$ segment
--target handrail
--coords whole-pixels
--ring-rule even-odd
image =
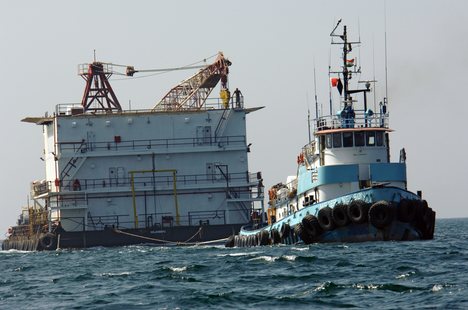
[[[225,109],[221,98],[208,98],[205,102],[204,108],[198,108],[184,109],[184,111],[195,112],[199,111],[214,110],[218,110]],[[68,103],[64,104],[57,104],[55,108],[55,113],[61,117],[74,116],[71,111],[74,108],[84,108],[80,103]],[[161,111],[150,109],[127,109],[129,110],[113,111],[112,115],[135,114],[148,114],[167,113],[176,112],[180,113],[180,111]],[[93,111],[93,113],[86,112],[77,115],[108,115],[108,111]],[[233,104],[232,99],[230,104]]]
[[[82,141],[76,142],[57,142],[60,152],[67,151],[71,151],[76,154],[79,150],[83,153],[99,150],[115,151],[120,150],[150,149],[157,148],[161,148],[168,149],[172,147],[183,146],[189,145],[193,147],[197,147],[209,145],[215,145],[219,146],[230,145],[244,145],[246,142],[246,136],[235,135],[237,136],[225,136],[216,138],[206,143],[198,137],[162,139],[152,139],[130,140],[126,141],[122,140],[118,142],[112,141],[89,142],[86,146],[82,147]]]
[[[324,116],[314,119],[313,125],[315,131],[319,131],[328,129],[347,128],[389,128],[389,113],[384,114],[376,113],[372,115],[368,115],[362,111],[355,111],[355,118],[343,118],[337,115],[332,115]]]
[[[92,189],[109,188],[130,188],[130,177],[125,177],[112,179],[108,178],[82,179],[60,180],[60,186],[61,190],[70,191],[80,191]],[[184,185],[209,184],[225,184],[225,179],[216,177],[215,175],[209,174],[194,174],[192,175],[176,175],[176,183],[177,187]],[[172,176],[166,175],[151,176],[139,176],[134,178],[134,184],[136,188],[157,186],[159,188],[166,186],[169,190],[173,185]],[[229,180],[232,184],[234,182],[258,183],[259,179],[251,178],[257,173],[247,173],[242,172],[238,173],[229,173]],[[49,181],[42,181],[40,184],[41,190],[34,193],[37,195],[44,194],[53,190],[55,182]]]

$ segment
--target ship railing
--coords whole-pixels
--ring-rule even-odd
[[[211,210],[209,211],[190,211],[185,215],[179,216],[179,221],[177,224],[176,216],[170,212],[154,213],[138,214],[138,228],[147,228],[155,230],[162,230],[165,228],[177,226],[193,226],[218,225],[227,224],[227,213],[231,214],[241,212],[238,210]],[[128,214],[108,215],[94,215],[88,214],[87,217],[69,217],[55,216],[51,217],[51,222],[60,222],[62,227],[66,231],[99,231],[117,229],[131,229],[135,228],[135,220],[133,216]],[[29,225],[15,226],[15,231],[18,230],[17,233],[25,234],[29,234]]]
[[[167,149],[179,147],[184,147],[188,146],[193,147],[208,146],[216,146],[220,147],[234,145],[245,145],[246,141],[245,136],[232,136],[210,137],[173,138],[171,139],[156,139],[134,140],[125,141],[116,136],[113,141],[93,142],[88,142],[83,146],[83,141],[71,142],[58,142],[60,152],[71,152],[75,153],[79,152],[84,153],[94,151],[108,151],[131,150],[136,150]]]
[[[70,180],[60,180],[60,186],[62,191],[81,191],[93,189],[112,188],[127,188],[131,186],[131,181],[130,177],[117,177],[113,178],[98,178],[94,179],[86,178],[77,178]],[[135,188],[151,188],[155,187],[158,189],[172,189],[173,185],[173,174],[161,175],[161,173],[157,173],[153,176],[151,172],[147,172],[145,176],[135,176],[133,180]],[[205,184],[226,184],[226,179],[222,176],[218,174],[198,174],[194,175],[176,175],[176,186],[181,188],[185,186]],[[228,182],[233,185],[241,183],[246,183],[246,187],[247,185],[255,182],[248,174],[240,172],[242,173],[228,173]],[[48,187],[51,188],[52,182],[48,180]]]
[[[216,221],[216,224],[226,224],[226,211],[224,210],[215,210],[211,211],[189,211],[188,214],[188,225],[191,226],[197,226],[210,225],[210,219],[213,225]]]
[[[295,196],[295,195],[297,191],[298,182],[297,178],[285,184],[281,184],[280,188],[277,185],[276,194],[276,201],[279,202],[293,198],[290,196]]]
[[[43,181],[35,181],[31,183],[31,191],[32,197],[34,197],[47,193],[52,190],[51,183],[45,180],[41,180]]]
[[[88,214],[87,220],[87,224],[86,229],[89,230],[104,230],[108,229],[121,228],[121,223],[126,221],[122,221],[122,218],[128,217],[130,216],[122,214],[118,215],[95,216],[92,216],[92,214]]]
[[[76,115],[84,113],[84,109],[81,103],[65,103],[56,105],[55,111],[56,115],[63,116],[69,116]],[[218,97],[214,97],[212,98],[207,98],[204,105],[200,108],[196,106],[189,108],[174,110],[174,112],[179,111],[188,111],[211,110],[217,110],[226,109],[222,99]],[[161,112],[161,111],[150,109],[124,109],[121,111],[113,111],[112,114],[143,114]],[[233,95],[230,99],[228,107],[235,109],[242,109],[244,106],[244,100],[243,96],[240,97],[240,101],[238,103]],[[110,112],[103,110],[92,111],[93,115],[107,114]],[[172,112],[170,111],[164,110],[164,112]]]
[[[50,200],[49,201],[49,207],[54,210],[65,208],[87,208],[88,204],[88,200],[86,194],[84,193],[74,193],[71,195],[64,195],[52,196]]]
[[[355,111],[355,118],[346,118],[334,115],[323,116],[317,119],[314,119],[314,127],[315,131],[319,131],[323,130],[345,128],[389,128],[389,113],[381,114],[377,113],[372,115],[368,115],[362,111]]]
[[[26,224],[24,225],[18,225],[13,227],[11,235],[22,236],[29,236],[31,231],[30,230],[30,225]]]
[[[237,200],[240,201],[247,201],[251,200],[252,201],[258,198],[263,198],[264,192],[263,187],[257,187],[259,186],[250,188],[244,187],[229,187],[229,192],[227,198],[232,200],[233,201]]]

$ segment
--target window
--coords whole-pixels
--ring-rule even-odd
[[[331,134],[327,134],[326,137],[326,148],[332,148],[332,136]]]
[[[354,135],[355,142],[355,146],[360,147],[364,146],[365,145],[364,132],[355,132]]]
[[[368,131],[370,132],[366,132],[366,145],[369,146],[375,146],[375,132],[373,131]]]
[[[343,147],[353,147],[353,133],[351,132],[343,132]]]
[[[376,134],[376,145],[379,146],[383,146],[383,132],[379,131],[377,131]]]
[[[333,133],[333,146],[334,148],[338,148],[342,146],[342,140],[341,133]]]

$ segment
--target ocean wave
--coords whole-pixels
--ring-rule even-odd
[[[126,271],[124,272],[114,273],[110,272],[98,274],[99,276],[104,277],[125,277],[133,274],[133,272],[130,272]]]
[[[258,251],[256,252],[246,252],[228,253],[218,254],[215,256],[222,257],[227,257],[225,256],[232,257],[238,257],[247,256],[251,256],[263,253],[263,252]]]
[[[260,260],[268,262],[274,262],[280,258],[281,257],[275,256],[270,256],[265,255],[261,256],[255,257],[249,259],[249,261],[255,261]]]
[[[171,271],[175,272],[179,273],[177,272],[182,272],[187,271],[187,266],[179,267],[170,267],[172,266],[168,267]]]

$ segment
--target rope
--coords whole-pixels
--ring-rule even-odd
[[[127,80],[139,79],[154,76],[163,74],[179,70],[184,70],[192,68],[205,67],[203,66],[196,66],[197,64],[202,63],[206,64],[207,67],[209,65],[205,63],[207,62],[207,60],[211,59],[218,55],[218,53],[217,53],[213,55],[196,62],[181,67],[162,69],[158,69],[140,70],[140,72],[157,71],[159,72],[157,72],[145,75],[143,75],[135,77],[130,77],[115,79],[112,80],[114,81]],[[128,75],[117,71],[112,72],[117,75],[126,76]],[[123,67],[127,67],[129,66],[110,63],[107,63],[114,66]]]
[[[170,245],[188,246],[191,245],[202,245],[215,243],[219,243],[227,240],[228,238],[213,240],[201,242],[188,242],[191,240],[202,231],[202,227],[200,227],[198,231],[192,236],[190,238],[183,242],[177,242],[160,239],[149,237],[139,235],[127,232],[122,231],[118,229],[114,229],[114,232],[127,235],[134,237],[143,239],[145,240],[154,241]]]

